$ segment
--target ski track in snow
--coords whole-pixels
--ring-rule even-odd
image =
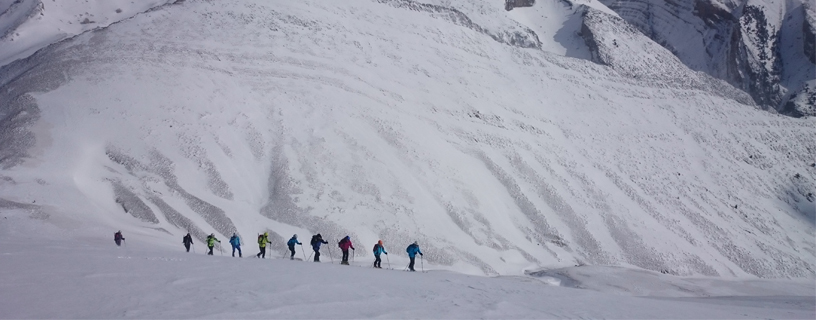
[[[446,14],[385,3],[358,0],[339,3],[305,1],[270,4],[264,1],[182,2],[64,41],[0,69],[0,117],[8,130],[0,171],[0,209],[23,211],[69,230],[74,235],[120,228],[157,245],[176,243],[189,229],[199,240],[212,231],[224,238],[237,231],[250,244],[256,233],[271,230],[279,252],[290,235],[322,233],[332,245],[348,233],[362,249],[382,238],[400,256],[410,241],[419,239],[430,265],[466,273],[516,275],[541,266],[618,265],[682,275],[737,277],[814,277],[814,201],[806,198],[816,174],[811,165],[816,147],[814,119],[793,119],[765,113],[708,90],[625,76],[610,68],[502,41],[515,20],[491,24],[474,17],[471,26]]]

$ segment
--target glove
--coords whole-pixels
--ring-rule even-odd
[[[424,254],[420,253],[421,256],[424,256],[422,255]]]
[[[388,255],[388,253],[385,253],[385,255]]]
[[[353,250],[357,250],[355,248],[351,248]]]

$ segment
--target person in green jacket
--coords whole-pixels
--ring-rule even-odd
[[[268,238],[269,234],[266,231],[263,235],[259,235],[258,238],[258,242],[260,251],[259,252],[256,256],[258,258],[265,258],[266,249],[266,245],[267,243],[271,243]]]
[[[217,239],[214,235],[213,233],[206,238],[209,250],[208,255],[213,255],[213,250],[215,243],[216,242],[220,243],[221,241]]]

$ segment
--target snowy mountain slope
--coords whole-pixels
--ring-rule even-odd
[[[802,34],[808,27],[806,16],[806,1],[794,0],[756,0],[722,1],[711,0],[691,1],[600,0],[646,35],[672,52],[691,69],[705,72],[717,78],[725,80],[752,95],[757,104],[795,116],[812,115],[798,111],[789,111],[785,104],[789,98],[802,87],[805,82],[816,78],[816,65],[807,51],[807,44]]]
[[[704,91],[749,105],[753,104],[751,97],[739,90],[721,81],[716,80],[701,72],[695,72],[687,68],[670,52],[656,43],[652,42],[636,29],[621,19],[591,8],[582,8],[581,35],[590,51],[593,61],[609,66],[626,76],[643,80],[647,79],[681,88]]]
[[[539,50],[497,35],[510,34],[490,27],[516,24],[507,14],[490,23],[464,17],[466,10],[408,2],[355,0],[342,2],[184,1],[57,44],[0,69],[0,125],[3,129],[0,151],[0,206],[25,210],[75,235],[117,229],[174,246],[188,229],[200,238],[213,231],[224,238],[236,231],[250,244],[256,233],[271,230],[277,251],[291,234],[307,235],[320,232],[333,242],[348,233],[362,249],[381,239],[394,246],[397,257],[411,240],[420,240],[429,265],[474,274],[522,274],[525,269],[583,264],[635,267],[678,275],[737,277],[814,277],[814,217],[814,119],[794,119],[773,115],[736,102],[728,92],[664,78],[636,77],[620,70]],[[365,249],[357,257],[371,257]]]
[[[0,67],[15,60],[27,57],[36,51],[51,44],[95,28],[104,27],[155,7],[176,1],[174,0],[68,0],[50,1],[36,0],[1,0],[0,5]]]
[[[593,287],[582,289],[548,284],[530,277],[478,277],[433,270],[427,273],[400,272],[405,260],[391,259],[393,270],[359,267],[360,258],[356,267],[274,259],[237,258],[203,255],[199,243],[196,254],[158,248],[126,233],[126,247],[114,247],[109,238],[104,244],[90,238],[79,241],[49,240],[49,234],[27,234],[22,230],[53,231],[40,221],[26,221],[25,214],[11,216],[19,229],[9,230],[0,223],[0,257],[0,314],[1,318],[260,318],[307,319],[378,318],[396,319],[409,318],[651,318],[691,319],[776,318],[814,318],[813,282],[805,280],[781,280],[729,281],[714,279],[675,279],[674,288],[650,281],[657,276],[647,273],[626,273],[614,269],[573,267],[570,274],[593,274],[601,283],[580,282]],[[620,290],[627,287],[638,290],[626,294]],[[604,283],[617,286],[610,293]],[[692,284],[704,284],[696,289]]]

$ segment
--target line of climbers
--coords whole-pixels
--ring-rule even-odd
[[[338,244],[342,253],[341,264],[348,265],[349,249],[356,250],[349,236],[345,236]],[[329,244],[323,238],[321,234],[317,234],[312,236],[310,243],[314,252],[314,262],[320,262],[320,249],[323,244]],[[408,268],[410,271],[414,271],[415,258],[417,254],[423,255],[416,241],[405,248],[410,260]],[[255,255],[258,258],[265,258],[266,254],[266,245],[272,243],[269,239],[269,233],[267,232],[258,236],[259,253]],[[389,255],[385,249],[381,239],[373,248],[373,253],[375,257],[374,268],[381,268],[381,254]],[[240,238],[234,233],[229,241],[232,247],[232,255],[234,258],[236,249],[240,257],[242,257]],[[290,260],[294,260],[294,256],[296,252],[295,245],[302,245],[297,238],[297,233],[288,240],[287,245],[290,252]],[[213,249],[216,242],[222,242],[216,238],[214,234],[210,234],[206,239],[209,251],[207,255],[213,255]],[[187,233],[183,238],[183,243],[188,253],[193,242],[191,234]],[[120,240],[124,240],[120,231],[115,234],[116,245],[120,245]]]

